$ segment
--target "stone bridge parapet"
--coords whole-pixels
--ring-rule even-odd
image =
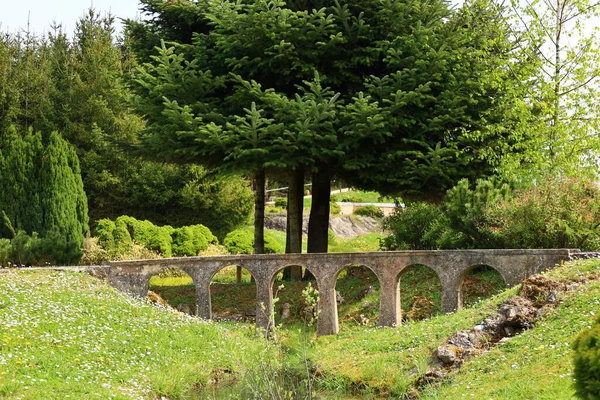
[[[303,266],[315,276],[319,297],[317,331],[319,335],[336,334],[339,329],[335,287],[338,274],[349,265],[362,265],[373,271],[381,286],[379,326],[396,326],[401,324],[401,314],[399,288],[400,277],[407,268],[417,264],[429,266],[438,276],[442,285],[441,310],[444,314],[462,308],[462,282],[469,271],[475,267],[485,265],[493,268],[501,274],[507,286],[512,286],[532,275],[554,267],[580,251],[571,249],[526,250],[512,249],[507,250],[455,250],[334,253],[284,254],[192,257],[111,262],[101,270],[112,286],[137,297],[146,297],[150,278],[165,268],[178,267],[190,275],[196,288],[196,307],[198,316],[207,319],[212,318],[210,291],[211,280],[218,271],[227,266],[236,266],[246,268],[255,279],[257,290],[256,320],[257,328],[267,331],[272,327],[273,287],[277,274],[284,268],[290,266]]]

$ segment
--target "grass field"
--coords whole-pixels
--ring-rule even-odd
[[[255,339],[253,332],[246,334],[193,318],[174,311],[149,305],[117,292],[105,283],[83,273],[44,271],[9,271],[0,274],[0,399],[106,399],[110,398],[135,399],[155,398],[162,396],[169,398],[181,398],[213,384],[218,380],[236,379],[252,365],[251,357],[264,351],[263,343]]]
[[[415,386],[415,379],[428,369],[431,352],[457,330],[469,329],[496,312],[497,305],[518,292],[517,286],[453,314],[435,316],[425,320],[408,321],[398,328],[382,328],[346,321],[339,335],[314,338],[312,328],[304,329],[302,324],[283,325],[278,331],[279,340],[269,342],[256,338],[251,324],[229,323],[209,323],[120,294],[103,282],[82,273],[49,271],[10,271],[0,273],[0,399],[72,399],[245,398],[270,398],[267,391],[275,385],[282,398],[302,398],[307,376],[314,385],[314,394],[328,399],[389,397],[400,398],[417,393],[424,399],[484,398],[489,399],[570,399],[574,397],[570,346],[577,334],[590,325],[600,306],[600,259],[570,263],[545,274],[552,279],[577,279],[579,285],[559,296],[559,306],[548,313],[531,329],[466,362],[439,385]],[[375,292],[361,293],[353,279],[367,280],[369,274],[360,270],[343,273],[338,282],[340,289],[346,285],[347,306],[370,301]],[[424,280],[423,271],[416,270],[414,280]]]

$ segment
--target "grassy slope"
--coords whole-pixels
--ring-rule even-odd
[[[600,284],[596,281],[564,295],[560,306],[543,319],[532,329],[485,354],[466,362],[460,370],[452,374],[448,381],[438,389],[431,387],[425,389],[424,398],[433,399],[461,398],[510,399],[565,399],[574,397],[571,374],[572,368],[570,345],[578,333],[590,324],[593,316],[600,307]],[[481,322],[484,317],[495,313],[497,305],[518,291],[515,287],[475,306],[451,315],[438,316],[427,321],[411,323],[395,329],[380,329],[348,331],[337,337],[320,337],[311,350],[310,357],[324,375],[323,383],[331,388],[348,386],[369,391],[401,396],[409,390],[411,382],[427,369],[427,359],[442,341],[458,330],[469,329]],[[600,271],[600,260],[590,260],[567,265],[547,273],[551,278],[572,277]]]
[[[0,398],[49,399],[76,398],[96,399],[115,398],[151,398],[161,394],[171,398],[179,398],[213,380],[239,374],[253,362],[248,358],[263,351],[262,343],[252,338],[253,331],[242,334],[174,312],[148,305],[117,292],[106,284],[83,273],[44,271],[12,271],[0,274]]]
[[[265,347],[252,338],[253,331],[242,324],[228,329],[199,321],[136,301],[116,292],[105,284],[83,274],[46,271],[41,272],[11,271],[0,275],[0,398],[150,398],[158,394],[179,399],[195,387],[206,386],[212,379],[226,380],[230,370],[239,375],[251,365],[260,365],[256,353],[265,358]],[[492,399],[534,399],[543,398],[564,399],[573,397],[570,343],[579,332],[590,324],[593,315],[600,306],[600,284],[596,281],[566,294],[561,300],[561,305],[539,322],[535,328],[466,363],[439,388],[432,387],[424,389],[423,398],[438,399],[470,397]],[[346,326],[338,336],[321,337],[309,345],[308,356],[317,369],[321,388],[339,392],[352,388],[366,398],[369,393],[384,393],[400,397],[408,391],[413,380],[427,369],[427,360],[436,347],[457,330],[471,328],[488,315],[495,313],[497,305],[518,291],[514,288],[452,315],[441,315],[426,321],[408,323],[400,327],[383,329]],[[552,278],[600,273],[600,260],[590,260],[559,268],[549,273]]]

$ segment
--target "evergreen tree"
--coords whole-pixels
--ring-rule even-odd
[[[140,100],[140,111],[149,118],[144,135],[146,146],[168,158],[200,163],[219,163],[244,166],[229,155],[239,152],[240,134],[232,129],[254,102],[270,126],[261,154],[264,158],[254,158],[250,168],[255,169],[257,164],[296,176],[308,172],[313,174],[313,208],[309,230],[309,251],[326,251],[330,182],[338,174],[352,180],[355,185],[389,191],[440,193],[464,176],[474,178],[494,171],[485,151],[506,140],[509,131],[489,130],[486,119],[503,118],[491,111],[503,100],[498,83],[511,52],[504,21],[491,11],[489,2],[473,2],[452,13],[444,1],[311,1],[291,2],[273,1],[202,3],[144,1],[152,15],[145,22],[128,22],[130,38],[145,63],[135,82]],[[147,46],[157,36],[170,43],[161,45],[152,57]],[[171,17],[175,14],[188,16],[175,21]],[[512,150],[510,145],[500,148],[501,152]]]
[[[246,182],[238,177],[218,177],[211,171],[193,167],[151,162],[140,157],[136,148],[136,134],[144,125],[143,120],[131,111],[131,94],[125,82],[125,70],[135,64],[135,60],[128,58],[114,38],[114,17],[89,10],[78,22],[71,41],[60,26],[53,26],[48,35],[40,38],[29,35],[3,35],[0,40],[0,136],[7,132],[9,126],[13,126],[19,136],[26,136],[30,127],[35,132],[47,132],[57,131],[74,146],[81,164],[81,173],[89,203],[89,213],[92,220],[108,217],[116,218],[124,213],[142,219],[149,219],[158,224],[172,224],[178,226],[201,223],[207,225],[221,236],[247,222],[250,212],[251,193]],[[231,212],[223,209],[219,201],[231,208]]]
[[[84,235],[88,233],[87,199],[84,192],[80,172],[78,159],[72,147],[54,131],[45,138],[39,133],[20,136],[12,127],[0,144],[2,150],[0,162],[0,186],[4,188],[0,193],[0,212],[3,217],[3,225],[0,229],[0,237],[13,238],[17,232],[22,231],[29,235],[37,234],[44,241],[45,249],[40,250],[51,256],[53,262],[66,263],[78,262],[83,247]]]

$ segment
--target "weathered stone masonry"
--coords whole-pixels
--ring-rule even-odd
[[[147,296],[149,279],[166,267],[179,267],[193,278],[196,289],[196,303],[198,317],[211,319],[210,282],[215,274],[224,267],[234,265],[247,269],[255,279],[257,288],[257,301],[256,324],[259,329],[268,329],[271,325],[271,311],[273,307],[273,284],[278,272],[288,266],[304,266],[315,276],[320,297],[317,330],[318,335],[336,334],[339,330],[335,286],[338,274],[348,265],[364,265],[373,271],[381,285],[380,310],[378,325],[383,326],[396,326],[401,324],[399,285],[401,275],[410,266],[420,264],[430,267],[439,277],[442,287],[441,312],[452,312],[462,307],[461,287],[464,277],[474,267],[484,265],[494,268],[501,274],[507,286],[513,286],[531,275],[553,267],[579,250],[553,249],[549,250],[482,250],[414,251],[356,253],[328,253],[220,256],[204,257],[194,257],[110,262],[104,272],[109,283],[118,289],[139,297]]]

